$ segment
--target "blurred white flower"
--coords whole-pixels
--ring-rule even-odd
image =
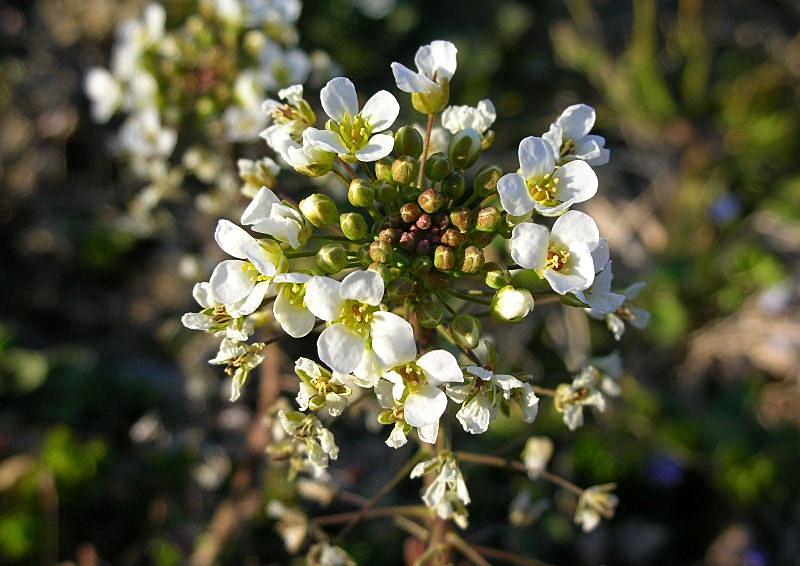
[[[566,108],[551,126],[548,132],[541,137],[550,144],[556,157],[563,162],[574,160],[582,160],[593,166],[600,166],[608,163],[610,156],[610,151],[605,148],[605,139],[601,136],[589,134],[595,122],[596,117],[595,110],[590,106],[583,104],[576,104]]]

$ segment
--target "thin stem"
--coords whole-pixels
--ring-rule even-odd
[[[349,164],[340,157],[339,161],[343,166],[346,172],[347,172],[351,179],[357,179],[358,177],[357,173],[355,171],[350,164]]]
[[[375,175],[366,163],[362,162],[359,162],[362,168],[365,172],[367,176],[371,181],[375,181],[376,180],[376,176]]]
[[[476,566],[491,566],[491,564],[481,556],[475,548],[474,548],[456,533],[451,531],[445,537],[447,542],[449,543],[468,559]]]
[[[433,290],[434,294],[444,307],[448,310],[451,315],[455,316],[456,312],[448,303],[446,299],[442,296],[441,292],[437,290]]]
[[[533,385],[533,389],[536,394],[542,395],[550,397],[554,397],[556,394],[555,390]]]
[[[487,305],[491,305],[491,300],[473,296],[465,293],[451,289],[446,290],[446,292],[451,295],[462,300],[468,301],[480,304]]]
[[[346,178],[342,172],[335,168],[332,168],[331,171],[333,173],[341,180],[346,187],[349,187],[350,181],[350,180]]]
[[[464,452],[456,452],[455,454],[458,459],[463,461],[495,467],[501,468],[512,469],[527,474],[527,470],[522,462],[507,459],[502,457]],[[538,476],[579,496],[585,491],[578,486],[561,477],[546,471],[542,471]]]
[[[424,173],[424,167],[428,156],[430,145],[430,140],[432,135],[432,131],[435,123],[435,114],[429,114],[428,117],[427,125],[424,142],[423,151],[420,162],[417,182],[417,186],[422,190],[422,185]]]
[[[552,566],[551,564],[537,559],[521,556],[517,554],[501,550],[483,546],[473,545],[472,548],[484,556],[506,562],[518,566]]]
[[[309,240],[334,241],[351,242],[353,241],[345,236],[341,235],[314,234],[313,234],[309,238]]]
[[[419,505],[407,505],[405,506],[388,506],[369,509],[363,508],[359,510],[355,511],[326,515],[314,518],[312,522],[318,526],[333,525],[344,523],[351,524],[355,518],[360,522],[361,520],[370,519],[384,518],[396,516],[406,516],[423,517],[427,515],[427,509]],[[341,533],[335,539],[334,544],[336,544],[342,537]]]

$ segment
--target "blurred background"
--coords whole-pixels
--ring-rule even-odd
[[[648,330],[629,329],[619,347],[626,365],[622,398],[572,435],[549,406],[532,428],[506,419],[473,444],[486,451],[532,433],[551,435],[558,449],[553,467],[582,486],[617,481],[621,501],[616,518],[586,536],[573,526],[558,493],[522,478],[475,468],[466,470],[473,498],[469,540],[558,564],[695,564],[756,566],[800,564],[800,15],[794,0],[556,1],[305,0],[299,26],[302,47],[325,50],[363,92],[394,87],[389,62],[410,62],[418,45],[440,38],[456,42],[460,54],[451,103],[471,105],[488,96],[499,110],[493,156],[510,169],[521,137],[541,134],[567,105],[583,101],[598,109],[597,127],[612,151],[611,163],[598,171],[601,189],[585,206],[610,242],[617,280],[648,282],[639,304],[654,314]],[[81,83],[87,66],[107,64],[116,24],[139,13],[143,3],[136,0],[37,0],[0,3],[0,535],[0,564],[81,564],[290,564],[264,503],[282,489],[280,479],[264,473],[263,400],[272,381],[254,379],[239,402],[230,404],[221,372],[206,365],[215,342],[181,328],[178,316],[192,309],[191,286],[211,266],[213,218],[184,203],[172,204],[178,223],[154,236],[135,234],[117,221],[141,184],[112,157],[113,125],[93,125]],[[373,462],[388,462],[395,470],[406,453],[386,453],[382,435],[364,435],[361,422],[337,430],[343,454],[331,473],[348,490],[369,495],[385,480]],[[552,309],[511,339],[508,346],[533,352],[540,376],[564,367],[546,353],[561,349],[559,327],[569,329],[568,316]],[[402,564],[404,535],[385,522],[360,526],[345,547],[363,564]],[[283,353],[275,348],[264,370],[279,377],[292,371],[285,363],[314,343],[297,342]],[[618,348],[601,323],[581,326],[600,355]],[[509,521],[509,502],[522,491],[541,504]],[[415,497],[419,485],[408,482],[395,497]]]

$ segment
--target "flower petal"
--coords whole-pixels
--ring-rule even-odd
[[[420,72],[431,79],[435,77],[437,82],[451,79],[455,72],[457,67],[457,49],[453,43],[447,41],[437,40],[428,45],[422,46],[419,48],[415,56],[415,62]]]
[[[330,80],[322,89],[320,93],[320,98],[322,106],[327,115],[337,122],[341,122],[346,112],[353,118],[358,112],[358,100],[355,88],[352,82],[348,79],[344,77],[337,77]]]
[[[222,250],[234,257],[240,259],[247,259],[244,249],[248,243],[254,241],[254,238],[243,229],[229,220],[221,219],[217,224],[214,236],[217,243]]]
[[[332,131],[313,128],[307,128],[303,134],[304,143],[324,150],[329,152],[346,154],[350,152],[347,147],[343,144],[339,135]]]
[[[432,385],[438,385],[444,383],[460,383],[464,381],[464,376],[455,357],[449,352],[440,348],[427,353],[420,357],[416,363],[423,371],[428,379],[428,383]]]
[[[550,269],[545,270],[544,276],[553,290],[557,293],[562,295],[572,292],[586,289],[591,286],[594,280],[594,263],[591,256],[591,253],[586,245],[582,243],[574,243],[570,245],[570,257],[567,263],[566,268],[561,271],[557,271]]]
[[[511,248],[511,253],[512,257],[517,264],[525,268],[532,269],[541,269],[545,266],[549,244],[550,235],[546,227],[529,222],[525,222],[516,226],[512,231]]]
[[[404,420],[409,424],[415,427],[421,427],[438,423],[439,419],[446,409],[447,401],[446,395],[439,388],[429,385],[425,385],[420,387],[410,394],[406,400],[404,406]]]
[[[294,338],[299,338],[308,335],[313,329],[316,319],[313,313],[303,306],[296,306],[290,303],[288,289],[284,289],[278,293],[273,306],[273,313],[276,320],[287,334]]]
[[[529,192],[523,177],[516,173],[509,173],[500,178],[497,184],[497,188],[503,209],[510,214],[514,216],[522,216],[529,213],[534,207],[534,201]]]
[[[555,155],[553,149],[549,143],[539,137],[530,136],[523,139],[520,143],[518,150],[519,160],[522,174],[525,179],[536,178],[552,173],[555,166]]]
[[[571,248],[573,243],[583,243],[587,245],[590,250],[598,246],[600,237],[598,228],[594,220],[588,215],[579,211],[570,211],[565,214],[556,220],[552,229],[552,238],[566,245]]]
[[[425,92],[437,88],[437,84],[421,74],[413,71],[407,67],[397,62],[392,62],[391,67],[397,86],[401,90],[408,93]]]
[[[576,203],[584,202],[596,194],[598,186],[598,179],[593,169],[584,161],[576,160],[568,163],[558,168],[553,176],[559,180],[558,185],[558,198],[563,201],[572,200]]]
[[[323,331],[318,337],[317,346],[319,359],[333,370],[342,373],[350,373],[358,366],[365,350],[365,345],[362,337],[351,331],[341,324],[334,324]]]
[[[361,270],[350,273],[342,280],[339,292],[342,299],[349,300],[353,300],[373,306],[379,305],[383,299],[384,291],[384,282],[382,276],[377,272],[370,270]]]
[[[460,408],[456,414],[457,419],[461,424],[464,430],[472,434],[482,434],[487,431],[494,412],[491,404],[484,394],[479,394]]]
[[[372,127],[372,132],[380,132],[390,127],[397,118],[400,109],[399,104],[395,97],[387,91],[381,90],[372,96],[365,104],[360,114]]]
[[[371,329],[372,348],[382,367],[389,368],[412,361],[416,358],[416,345],[411,325],[404,318],[392,313],[379,311],[374,313]]]
[[[251,292],[255,285],[250,276],[245,270],[248,263],[240,260],[226,260],[218,264],[211,276],[209,281],[214,297],[224,304],[233,304],[243,299]]]
[[[374,162],[390,154],[394,146],[394,140],[393,136],[385,134],[375,134],[369,139],[368,143],[355,152],[357,159],[362,162]]]
[[[574,140],[582,138],[589,133],[594,125],[596,117],[595,111],[592,107],[585,104],[576,104],[565,109],[557,120],[557,124],[562,128],[564,138]]]
[[[253,225],[270,216],[273,205],[280,204],[280,200],[274,192],[266,187],[262,187],[256,194],[251,202],[244,211],[241,218],[241,223],[245,225]]]
[[[439,427],[439,423],[437,422],[430,425],[427,425],[417,428],[419,439],[423,442],[430,444],[435,444],[438,436]]]
[[[344,302],[339,291],[341,283],[329,277],[315,276],[310,279],[306,285],[305,303],[307,308],[318,318],[325,321],[339,320]]]

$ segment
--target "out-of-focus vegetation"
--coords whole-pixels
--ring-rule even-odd
[[[557,508],[572,504],[564,499],[537,506],[553,490],[496,472],[468,468],[473,495],[470,538],[557,564],[796,564],[800,553],[800,450],[800,287],[800,11],[792,1],[676,2],[409,2],[385,0],[308,0],[298,26],[306,44],[327,52],[365,91],[390,87],[389,62],[410,60],[417,45],[441,37],[459,44],[458,104],[473,104],[488,95],[498,108],[496,156],[510,168],[519,138],[540,134],[565,105],[581,101],[594,105],[613,160],[600,171],[601,191],[586,207],[609,239],[619,278],[647,280],[641,304],[654,313],[650,328],[641,335],[629,330],[622,347],[627,367],[622,399],[593,426],[570,435],[550,412],[542,414],[534,429],[557,440],[554,468],[586,485],[617,481],[621,500],[616,519],[583,536]],[[0,258],[0,563],[73,561],[80,564],[179,564],[212,556],[227,564],[288,562],[263,503],[283,490],[279,478],[260,476],[263,457],[257,382],[239,404],[228,404],[218,376],[204,365],[212,345],[179,329],[178,315],[189,306],[191,280],[206,270],[188,254],[205,249],[213,220],[196,215],[173,236],[142,241],[116,229],[113,221],[137,187],[119,171],[107,148],[110,130],[92,125],[79,83],[86,66],[105,62],[115,22],[135,14],[140,2],[41,0],[0,6]],[[602,323],[578,323],[553,311],[547,335],[535,324],[500,343],[507,352],[523,350],[540,372],[553,372],[546,351],[568,352],[591,335],[600,355],[616,348]],[[369,462],[387,458],[381,439],[345,438],[342,458],[334,472],[338,482],[359,493],[372,493],[381,482]],[[363,563],[402,563],[403,537],[377,522],[363,527],[348,550]],[[482,441],[494,446],[523,440],[532,431],[504,420]],[[508,504],[520,490],[531,493],[533,504],[507,524]],[[281,374],[278,351],[271,371]]]

